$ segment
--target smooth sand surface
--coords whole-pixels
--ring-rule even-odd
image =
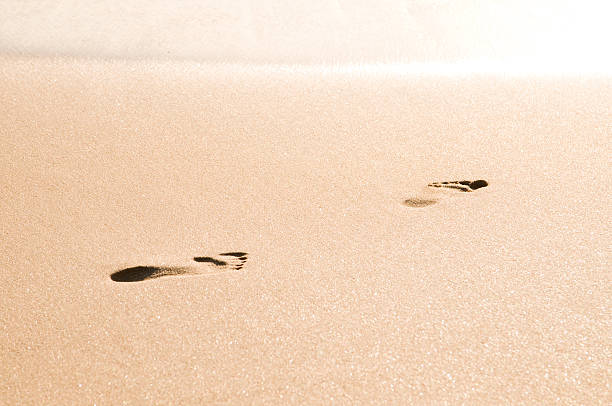
[[[165,0],[124,0],[120,1],[94,0],[50,0],[40,1],[4,0],[0,2],[0,53],[19,55],[66,55],[95,58],[193,60],[201,61],[286,64],[335,63],[418,63],[476,62],[478,69],[489,63],[527,67],[546,65],[545,71],[556,70],[575,72],[595,71],[607,73],[612,71],[612,57],[609,52],[612,27],[609,23],[612,5],[604,1],[550,0],[378,0],[374,1],[336,0],[310,0],[306,2],[267,0],[181,0],[179,4]]]
[[[425,404],[458,403],[609,404],[611,396],[610,169],[612,118],[612,83],[609,78],[402,75],[397,73],[209,66],[192,63],[114,62],[5,58],[0,60],[0,231],[0,404]],[[109,275],[126,267],[195,265],[194,256],[218,259],[221,253],[248,252],[244,267],[211,274],[169,276],[132,283],[115,283]],[[403,204],[431,182],[484,178],[490,185],[470,193],[451,193],[432,205],[416,208]]]

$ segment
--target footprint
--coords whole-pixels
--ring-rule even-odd
[[[213,275],[230,271],[237,271],[243,268],[248,256],[246,252],[230,252],[220,254],[215,257],[194,257],[193,261],[197,264],[181,266],[136,266],[122,269],[110,275],[111,280],[118,282],[135,282],[167,276],[178,275]]]
[[[123,269],[111,274],[111,279],[116,282],[135,282],[167,276],[174,275],[183,275],[196,274],[195,270],[191,267],[153,266],[136,266]]]
[[[480,188],[488,186],[488,182],[484,180],[468,181],[455,181],[439,182],[435,182],[428,184],[428,187],[443,188],[454,189],[458,190],[462,192],[471,192]]]
[[[409,207],[418,208],[429,206],[437,203],[450,193],[450,195],[455,194],[455,192],[472,192],[478,189],[488,186],[488,182],[484,180],[476,180],[472,181],[466,180],[461,181],[456,181],[434,182],[428,184],[421,194],[409,198],[404,201],[404,204]],[[448,192],[445,194],[442,192]]]
[[[227,268],[233,270],[240,270],[244,265],[248,256],[248,254],[244,252],[229,252],[223,253],[218,255],[224,258],[218,259],[211,257],[194,257],[193,260],[199,263],[208,263],[213,264],[218,267]]]

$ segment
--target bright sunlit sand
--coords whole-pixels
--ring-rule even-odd
[[[151,405],[483,404],[590,405],[610,403],[611,362],[610,183],[612,80],[610,6],[602,2],[501,0],[493,2],[420,0],[274,2],[245,0],[168,2],[158,0],[7,2],[0,5],[0,405]]]
[[[0,59],[1,214],[0,361],[1,402],[5,404],[328,404],[391,404],[472,403],[598,404],[609,398],[610,285],[609,170],[612,87],[608,79],[593,77],[522,77],[498,75],[411,75],[403,68],[380,75],[347,68],[332,70],[329,74],[263,69],[226,70],[197,63],[162,63],[33,58]]]

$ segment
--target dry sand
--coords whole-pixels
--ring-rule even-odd
[[[375,0],[310,0],[306,2],[267,0],[180,0],[180,6],[168,0],[87,0],[50,0],[40,1],[4,0],[0,2],[0,54],[66,55],[97,58],[194,60],[223,62],[264,63],[387,63],[478,62],[479,66],[488,62],[534,66],[546,65],[546,70],[563,70],[582,73],[586,71],[612,72],[612,58],[609,51],[612,28],[609,17],[612,13],[612,5],[604,1],[551,0]]]
[[[402,75],[398,73],[232,66],[207,66],[202,64],[5,58],[0,60],[0,229],[3,237],[0,246],[0,404],[330,404],[426,404],[457,403],[610,404],[611,396],[610,169],[612,118],[612,83],[609,78]],[[131,283],[114,283],[111,273],[129,266],[184,266],[195,256],[215,258],[229,250],[249,253],[244,267],[207,275],[171,276]],[[432,182],[484,178],[490,185],[471,193],[449,193],[433,205],[414,209],[402,203]]]

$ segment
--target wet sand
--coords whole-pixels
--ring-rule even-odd
[[[406,75],[383,71],[320,71],[295,67],[220,65],[4,57],[0,62],[0,162],[2,192],[0,196],[0,375],[2,404],[340,404],[522,403],[545,404],[604,404],[610,402],[610,195],[609,173],[612,85],[609,78],[561,76],[551,78],[492,75]],[[489,185],[469,193],[453,192],[435,194],[435,204],[409,208],[405,200],[424,195],[431,182],[485,179]],[[120,283],[110,279],[114,272],[138,266],[179,269],[184,266],[208,266],[210,271]],[[231,254],[248,253],[240,270]]]

